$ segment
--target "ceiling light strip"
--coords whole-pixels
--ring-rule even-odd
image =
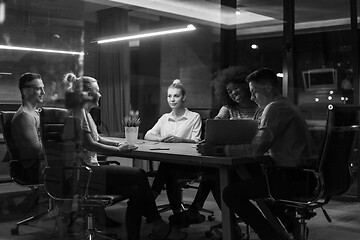
[[[136,39],[162,35],[179,33],[184,32],[192,31],[196,30],[195,26],[191,24],[188,25],[188,26],[184,28],[180,28],[167,30],[157,31],[146,33],[132,35],[126,36],[121,36],[105,39],[101,40],[97,40],[98,45],[99,44],[110,43],[110,42],[123,41]]]
[[[0,49],[9,50],[27,51],[43,52],[46,53],[57,53],[61,54],[78,55],[84,55],[84,52],[66,51],[61,50],[47,49],[36,48],[26,47],[11,46],[5,45],[0,45]]]

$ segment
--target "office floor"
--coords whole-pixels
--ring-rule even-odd
[[[326,209],[332,220],[332,224],[327,222],[321,210],[319,210],[317,216],[308,222],[308,226],[310,229],[309,239],[314,240],[349,240],[360,239],[360,203],[358,202],[336,200],[327,205]],[[14,227],[17,217],[3,217],[0,222],[0,239],[3,240],[9,239],[24,240],[51,239],[61,239],[54,230],[54,219],[44,218],[31,226],[24,226],[20,227],[18,236],[11,236],[10,229]],[[204,232],[212,225],[218,223],[220,219],[220,213],[212,198],[207,202],[206,207],[215,210],[215,214],[216,220],[212,222],[206,221],[202,224],[194,225],[184,230],[189,234],[188,239],[209,239],[204,236]],[[119,204],[108,209],[108,216],[124,222],[125,204]],[[147,237],[151,230],[151,226],[143,221],[141,233],[141,240],[149,239]],[[120,228],[116,228],[108,229],[109,232],[116,232],[125,240],[125,232],[123,224]],[[184,197],[184,201],[191,201],[195,190],[186,190]],[[163,193],[157,200],[158,204],[166,203],[166,197]],[[221,232],[218,230],[211,239],[221,239]],[[258,240],[257,236],[251,230],[251,240]],[[168,217],[170,213],[163,213],[164,219]],[[243,225],[240,226],[245,229]]]

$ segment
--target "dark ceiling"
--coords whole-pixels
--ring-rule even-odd
[[[315,21],[320,21],[337,19],[348,18],[350,17],[350,0],[295,0],[295,22],[299,23]],[[238,6],[243,8],[249,11],[268,16],[279,18],[282,14],[283,6],[282,8],[283,0],[238,0]],[[359,0],[357,6],[358,10],[358,14],[360,17],[360,4]]]
[[[47,37],[53,38],[54,41],[59,41],[58,36],[73,35],[78,35],[84,25],[84,21],[96,21],[96,11],[100,9],[114,7],[123,7],[131,10],[131,17],[130,24],[134,24],[138,23],[140,19],[147,21],[158,21],[160,16],[165,16],[169,18],[180,19],[186,21],[194,20],[197,16],[189,16],[172,9],[172,12],[158,11],[155,8],[150,11],[140,6],[136,6],[124,4],[121,0],[115,3],[109,0],[5,0],[6,6],[6,18],[4,23],[0,24],[1,44],[9,40],[9,34],[12,41],[21,41],[25,39],[29,42],[34,41],[35,37],[33,33]],[[319,22],[323,25],[328,23],[334,25],[349,24],[350,10],[350,0],[295,0],[295,22],[299,24]],[[238,0],[237,5],[239,10],[243,10],[273,18],[277,20],[282,20],[283,10],[282,4],[284,0]],[[273,22],[260,21],[252,24],[248,24],[231,26],[242,30],[238,34],[246,34],[246,29],[250,29],[250,33],[265,31],[269,32],[274,31],[281,31],[281,21]],[[219,0],[151,0],[152,2],[169,3],[180,5],[183,4],[194,4],[194,7],[202,3],[201,7],[216,7],[220,8]],[[150,0],[137,0],[136,2],[149,3]],[[358,5],[358,15],[360,15],[360,4],[358,0]],[[206,20],[202,20],[201,23],[207,25]],[[208,24],[214,27],[214,22]],[[311,28],[312,24],[305,26]]]
[[[84,20],[100,8],[113,7],[115,3],[109,0],[101,0],[97,1],[91,0],[5,0],[6,4],[8,22],[12,18],[21,19],[25,22],[33,19],[40,18],[48,19],[48,21],[54,21],[62,19],[65,24],[69,24],[69,20]],[[339,19],[345,19],[350,17],[350,0],[295,0],[295,22],[298,23]],[[263,15],[277,19],[282,21],[283,7],[282,8],[283,0],[237,0],[237,5],[239,9]],[[219,4],[220,0],[167,0],[167,2],[177,2],[177,4],[195,4],[201,2],[209,2],[208,7],[215,4]],[[138,10],[140,7],[128,6],[118,2],[117,6]],[[360,15],[360,4],[358,0],[358,15]],[[165,12],[158,12],[159,16]],[[206,8],[207,6],[203,4],[202,7]],[[147,2],[150,0],[145,0],[141,2]],[[189,17],[184,15],[184,18]]]

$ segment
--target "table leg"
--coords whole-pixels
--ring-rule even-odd
[[[221,197],[222,220],[223,240],[232,240],[234,235],[232,225],[232,215],[230,212],[230,210]],[[223,167],[219,169],[220,179],[220,193],[222,194],[223,189],[229,184],[230,180],[230,169],[225,167]]]

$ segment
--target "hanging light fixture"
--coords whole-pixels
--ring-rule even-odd
[[[28,47],[12,46],[4,45],[0,45],[0,49],[9,50],[26,51],[30,51],[48,53],[56,53],[61,54],[78,55],[84,55],[84,52],[68,51],[62,50],[48,49],[36,48]]]
[[[101,39],[94,41],[100,44],[109,43],[113,42],[130,40],[155,36],[156,36],[179,33],[184,32],[192,31],[197,30],[195,26],[191,24],[190,24],[185,27],[182,28],[164,29],[156,31],[148,31],[137,34],[129,35],[121,35],[108,38]]]

